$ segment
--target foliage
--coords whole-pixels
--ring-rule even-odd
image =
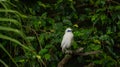
[[[64,33],[64,31],[67,27],[71,27],[73,29],[74,37],[73,49],[78,49],[76,48],[83,47],[85,52],[93,51],[97,50],[101,50],[103,52],[100,54],[93,55],[82,57],[78,57],[71,59],[70,63],[66,64],[66,66],[71,67],[75,65],[82,66],[88,66],[92,63],[95,66],[110,67],[114,67],[112,66],[118,67],[120,64],[120,11],[120,4],[119,0],[66,0],[26,0],[0,0],[0,57],[0,67],[14,67],[12,66],[21,67],[56,67],[58,63],[64,56],[64,55],[61,50],[60,46],[62,37]]]

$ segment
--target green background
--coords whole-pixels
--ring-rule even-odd
[[[62,60],[62,58],[66,55],[62,53],[60,45],[61,45],[61,41],[64,34],[65,29],[69,27],[73,28],[74,40],[72,47],[73,50],[82,47],[84,48],[83,52],[87,52],[99,50],[103,52],[98,54],[93,55],[83,56],[78,56],[72,57],[66,65],[65,63],[65,67],[80,67],[78,66],[85,67],[119,67],[120,65],[120,1],[118,0],[0,0],[0,67],[57,67],[58,63]]]

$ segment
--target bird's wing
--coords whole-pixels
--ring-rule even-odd
[[[66,38],[64,34],[63,39],[61,43],[61,46],[62,48],[65,43],[65,40]]]
[[[65,33],[63,37],[63,39],[61,43],[61,47],[63,52],[67,49],[65,48],[69,48],[71,46],[71,42],[73,38],[73,34],[71,33]]]
[[[66,41],[68,38],[67,33],[65,33],[63,37],[62,44],[61,42],[61,46],[62,48],[64,44],[65,46]]]
[[[62,44],[61,42],[61,47],[63,47],[63,45],[69,45],[71,43],[73,36],[73,34],[67,33],[63,36]]]

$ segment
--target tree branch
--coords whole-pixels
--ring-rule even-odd
[[[77,55],[84,56],[91,55],[95,54],[102,53],[99,49],[98,51],[94,51],[82,53],[80,53]]]
[[[65,56],[58,64],[58,67],[64,67],[64,63],[65,65],[71,57],[72,59],[72,55],[68,55],[70,54],[66,55]]]
[[[71,59],[73,55],[85,56],[90,55],[101,53],[101,51],[99,50],[97,51],[85,52],[86,53],[80,52],[84,49],[82,48],[78,48],[78,49],[74,51],[70,50],[68,50],[64,53],[66,54],[64,58],[58,63],[58,67],[64,67],[65,64]]]

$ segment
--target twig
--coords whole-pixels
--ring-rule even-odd
[[[38,44],[39,46],[40,44],[40,49],[42,49],[42,47],[39,41],[39,38],[37,32],[33,29],[31,29],[34,33],[36,37]]]
[[[30,27],[28,27],[31,31],[32,30],[36,37],[38,45],[40,45],[40,49],[42,49],[42,47],[39,41],[38,33],[33,29]],[[23,25],[24,28],[27,28],[27,26],[25,26]]]

